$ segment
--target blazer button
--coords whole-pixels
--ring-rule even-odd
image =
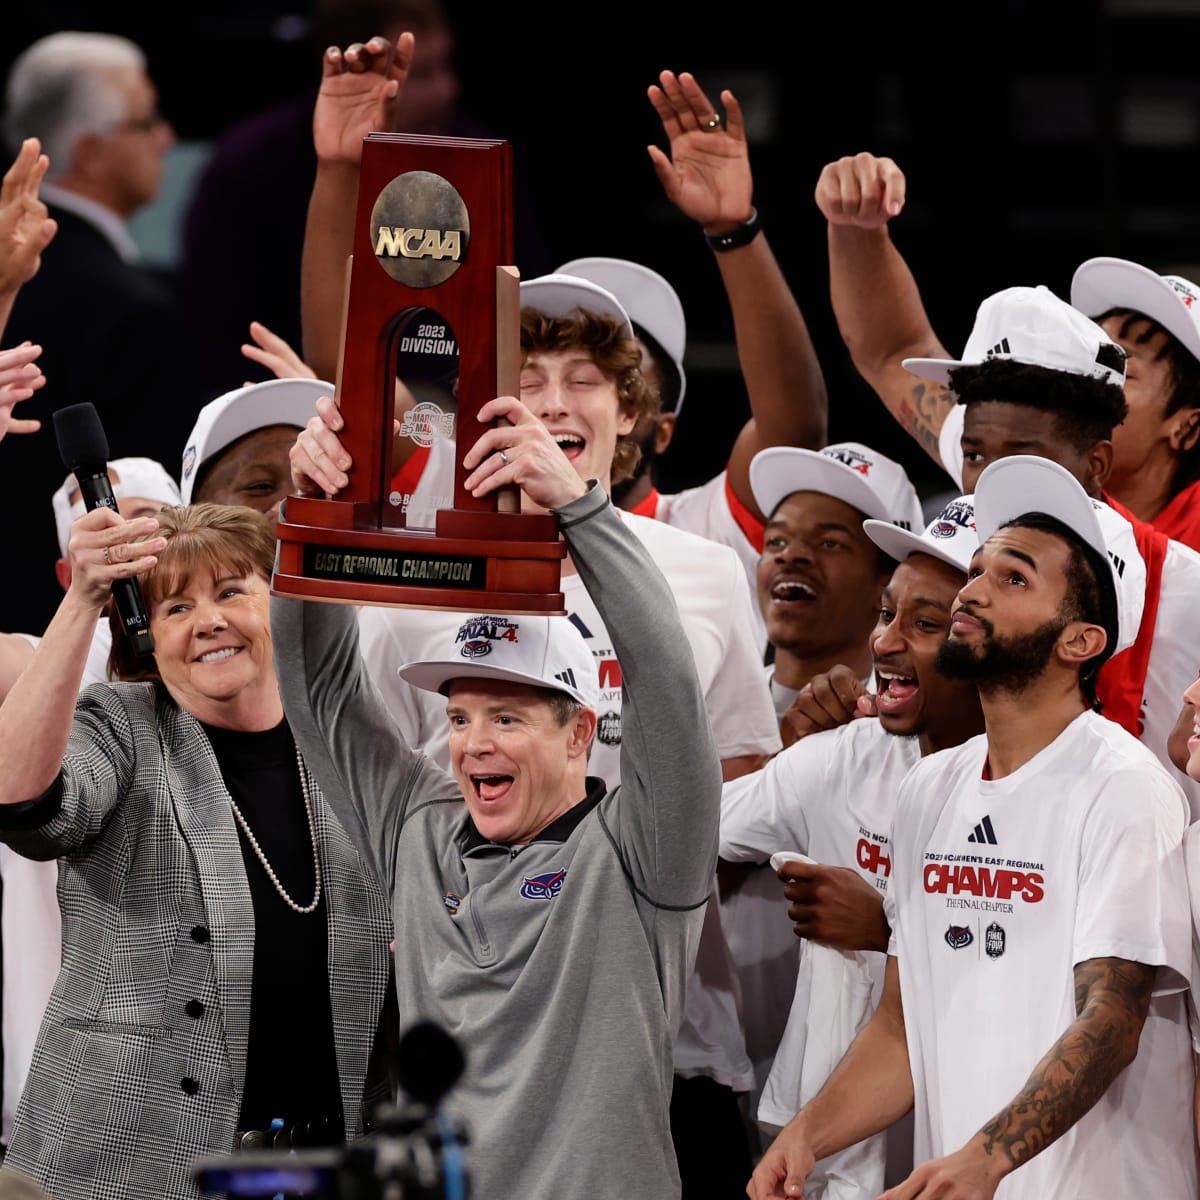
[[[195,1095],[199,1090],[199,1085],[198,1081],[191,1077],[186,1077],[181,1080],[180,1087],[187,1095]]]
[[[203,1003],[196,999],[191,999],[186,1003],[185,1010],[187,1015],[193,1018],[198,1019],[204,1015],[205,1007]]]
[[[211,936],[209,929],[201,924],[192,928],[190,932],[191,938],[196,942],[202,944],[209,943]]]

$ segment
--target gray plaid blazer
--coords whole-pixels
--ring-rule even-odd
[[[62,810],[37,828],[14,828],[20,816],[7,817],[0,838],[29,858],[60,858],[59,897],[63,922],[63,964],[40,1031],[5,1164],[36,1178],[55,1200],[109,1197],[133,1200],[198,1196],[188,1171],[195,1158],[230,1151],[244,1084],[254,948],[253,908],[230,800],[209,742],[196,720],[148,684],[101,684],[88,687],[80,698],[63,768]],[[344,1112],[349,1133],[361,1132],[365,1107],[383,1095],[365,1088],[389,981],[391,928],[388,899],[323,797],[314,789],[315,817],[327,910],[330,993]],[[188,1016],[185,1006],[194,999],[205,1006],[200,1018]]]

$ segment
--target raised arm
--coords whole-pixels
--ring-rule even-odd
[[[902,211],[906,196],[905,176],[891,159],[862,153],[841,158],[824,166],[816,186],[815,201],[828,222],[831,300],[840,332],[857,370],[874,390],[891,413],[939,465],[938,434],[955,401],[944,386],[914,377],[900,365],[905,357],[952,357],[941,345],[930,324],[913,275],[889,236],[888,222]]]
[[[816,1096],[783,1129],[759,1161],[746,1190],[752,1200],[796,1200],[816,1161],[889,1127],[912,1107],[914,1094],[906,1041],[897,959],[888,956],[881,1002]]]
[[[762,520],[749,485],[749,463],[758,450],[778,444],[818,448],[827,441],[827,399],[823,375],[803,315],[771,249],[765,232],[759,232],[748,244],[714,253],[732,314],[741,370],[752,414],[736,441],[728,463],[729,482],[737,498]],[[647,148],[666,197],[711,236],[728,233],[747,221],[754,210],[752,176],[742,110],[734,94],[726,89],[720,96],[726,115],[725,127],[708,128],[707,122],[719,115],[692,74],[664,71],[647,91],[669,142],[668,153],[653,145]]]
[[[369,132],[392,129],[392,112],[412,61],[414,37],[403,32],[394,45],[377,36],[343,50],[333,46],[324,53],[322,83],[314,111],[313,130],[317,169],[309,205],[301,267],[301,302],[304,360],[320,379],[336,380],[348,259],[352,253],[357,194],[363,140]]]
[[[107,508],[99,508],[78,519],[73,525],[69,549],[72,568],[72,583],[38,646],[0,706],[0,805],[34,800],[48,790],[58,776],[75,715],[76,700],[98,618],[110,598],[113,580],[132,577],[151,568],[166,541],[158,536],[132,545],[134,539],[152,534],[159,524],[152,516],[126,521]]]
[[[575,567],[609,630],[623,675],[623,702],[620,803],[621,828],[617,835],[625,844],[627,867],[654,903],[687,907],[700,905],[709,893],[715,869],[721,781],[720,764],[692,654],[669,585],[642,542],[629,529],[598,485],[589,490],[546,428],[520,401],[510,397],[492,400],[478,411],[480,423],[508,422],[484,432],[465,455],[466,487],[478,495],[515,482],[535,505],[556,512]]]
[[[6,325],[19,290],[39,270],[41,254],[57,231],[57,223],[49,217],[47,208],[37,192],[49,164],[37,138],[28,138],[23,141],[17,156],[0,182],[0,335]]]
[[[1041,1152],[1074,1126],[1096,1103],[1135,1056],[1155,982],[1156,967],[1115,958],[1085,960],[1074,969],[1077,1016],[1034,1069],[1020,1093],[956,1153],[917,1166],[906,1182],[890,1194],[891,1200],[904,1200],[921,1195],[942,1195],[987,1200],[1005,1176]]]

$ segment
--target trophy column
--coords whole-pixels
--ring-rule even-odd
[[[344,427],[340,435],[353,460],[349,485],[333,499],[288,496],[280,512],[273,593],[334,602],[522,614],[560,614],[565,611],[559,576],[565,551],[554,515],[520,513],[518,489],[509,487],[480,500],[464,489],[461,459],[481,431],[477,411],[495,395],[519,395],[519,280],[512,261],[511,145],[503,141],[382,134],[369,134],[364,143],[337,389]],[[404,411],[399,448],[392,434],[399,381]]]

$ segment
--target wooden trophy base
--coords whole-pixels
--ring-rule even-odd
[[[328,602],[518,615],[565,615],[565,600],[560,588],[561,561],[566,557],[566,546],[558,537],[557,518],[549,514],[483,513],[448,509],[438,512],[435,532],[364,528],[356,519],[358,507],[354,502],[289,495],[280,511],[275,569],[272,580],[272,593]]]

